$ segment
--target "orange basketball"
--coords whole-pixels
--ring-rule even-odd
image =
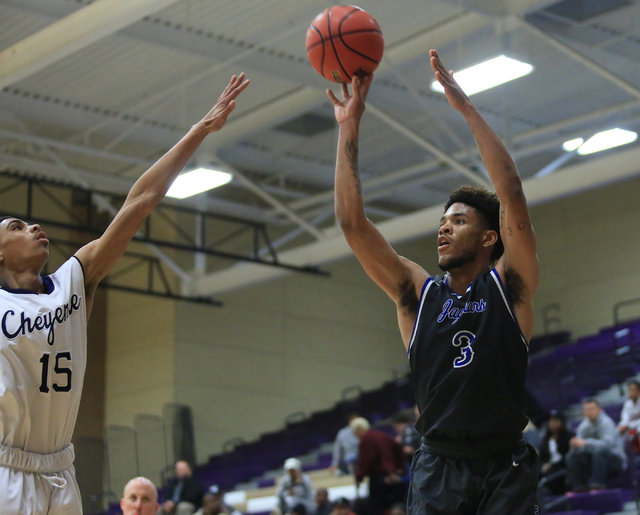
[[[384,43],[382,32],[378,23],[368,12],[356,6],[333,6],[320,13],[312,22],[306,33],[306,49],[310,63],[318,73],[329,80],[342,83],[350,82],[353,75],[360,73],[371,73],[376,69],[383,55]]]

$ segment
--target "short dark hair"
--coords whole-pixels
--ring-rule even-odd
[[[444,212],[453,204],[459,202],[472,207],[479,212],[489,229],[497,232],[498,239],[494,245],[491,257],[492,262],[496,262],[502,255],[504,251],[503,243],[500,234],[500,224],[499,219],[500,203],[496,194],[491,192],[484,188],[476,186],[465,185],[454,190],[451,194],[444,208]]]
[[[600,403],[599,402],[596,398],[592,397],[588,397],[583,400],[583,404],[591,403],[595,404],[600,407]]]
[[[632,380],[628,382],[628,386],[634,385],[638,388],[640,389],[640,382],[636,380]]]

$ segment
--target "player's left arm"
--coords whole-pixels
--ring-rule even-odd
[[[233,76],[213,107],[199,122],[192,126],[185,136],[135,181],[122,206],[102,236],[79,249],[75,255],[82,264],[84,273],[87,312],[90,313],[94,294],[98,284],[108,273],[124,253],[126,248],[145,220],[162,200],[170,186],[207,135],[220,130],[235,107],[235,100],[250,82],[244,78],[244,73],[237,76]]]
[[[499,137],[483,118],[472,103],[453,78],[453,72],[447,70],[442,64],[435,50],[430,50],[430,61],[437,79],[443,86],[450,104],[463,115],[479,148],[483,161],[500,202],[500,233],[504,246],[504,253],[495,267],[503,279],[507,282],[507,289],[518,293],[512,298],[520,326],[526,338],[530,338],[533,327],[533,298],[537,290],[539,277],[539,267],[536,252],[536,241],[521,181],[514,162]]]

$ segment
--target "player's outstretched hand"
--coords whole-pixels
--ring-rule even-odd
[[[443,87],[447,98],[451,106],[461,112],[465,106],[471,102],[467,96],[453,77],[453,70],[447,70],[442,63],[438,55],[437,50],[431,49],[429,52],[429,58],[431,66],[435,73],[435,78]]]
[[[236,106],[235,100],[245,88],[249,85],[250,81],[245,79],[245,74],[241,73],[239,76],[233,75],[226,87],[219,97],[216,103],[213,107],[204,117],[200,122],[208,132],[215,132],[220,130],[224,125],[228,116]]]
[[[346,83],[342,85],[343,100],[341,102],[330,89],[327,89],[327,94],[334,107],[334,111],[337,122],[341,124],[349,120],[359,121],[365,109],[365,103],[367,94],[373,79],[373,74],[368,74],[361,76],[353,76],[351,83],[353,95],[349,95],[349,89]]]

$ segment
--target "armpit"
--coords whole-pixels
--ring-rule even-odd
[[[525,285],[523,279],[517,272],[512,269],[506,269],[504,274],[505,288],[510,301],[514,306],[519,304],[523,301],[525,292]]]
[[[415,286],[411,280],[407,279],[397,287],[400,294],[398,305],[402,310],[411,315],[416,315],[417,313],[419,301],[415,291]]]

